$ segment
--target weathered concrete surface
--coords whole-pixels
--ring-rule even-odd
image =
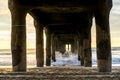
[[[11,70],[6,71],[8,72],[3,71],[0,74],[0,80],[119,80],[120,78],[120,69],[113,68],[112,72],[98,72],[96,67],[91,67],[93,68],[87,67],[88,68],[76,66],[70,67],[62,67],[58,66],[60,67],[46,67],[42,68],[44,67],[36,68],[30,68],[26,71],[28,72],[9,72]]]

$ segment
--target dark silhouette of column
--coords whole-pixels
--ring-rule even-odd
[[[79,62],[81,59],[80,56],[81,58],[80,47],[80,40],[78,38],[78,58]]]
[[[55,55],[56,45],[55,47],[56,43],[55,36],[53,33],[51,38],[53,39],[51,39],[52,47],[52,59],[55,63],[56,59]]]
[[[96,27],[97,39],[96,38],[97,42],[97,60],[98,62],[97,61],[98,65],[98,71],[101,72],[111,72],[111,47],[110,36],[109,21],[109,15],[111,7],[109,6],[108,8],[108,5],[103,5],[103,8],[101,5],[101,7],[96,9],[95,12]]]
[[[47,28],[45,29],[46,35],[46,66],[50,66],[51,64],[51,30],[50,32],[49,28]]]
[[[44,51],[43,38],[43,28],[44,26],[39,23],[41,22],[34,20],[34,23],[36,31],[36,57],[37,63],[37,67],[43,67],[44,63]]]
[[[80,58],[81,66],[84,66],[84,51],[83,44],[83,40],[84,40],[82,36],[80,36],[79,44],[79,48]]]
[[[11,10],[12,25],[11,40],[11,45],[12,57],[12,61],[13,71],[26,71],[26,15],[27,13],[25,12],[27,11],[21,8],[18,8],[14,6],[15,7],[9,6],[10,12]]]
[[[72,53],[76,53],[76,42],[75,39],[71,45],[72,49]]]
[[[92,61],[91,48],[91,29],[88,30],[88,36],[87,34],[88,38],[86,40],[86,37],[83,41],[84,55],[84,66],[87,67],[91,67],[92,65]]]

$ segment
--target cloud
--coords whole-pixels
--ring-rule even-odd
[[[5,16],[5,14],[10,15],[10,11],[7,9],[0,9],[0,15],[4,14]]]
[[[7,9],[8,7],[8,0],[0,0],[0,9]]]

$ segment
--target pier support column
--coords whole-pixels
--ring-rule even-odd
[[[78,54],[78,42],[76,41],[78,41],[76,37],[75,40],[74,46],[75,54]]]
[[[65,44],[61,41],[59,39],[59,50],[62,54],[66,51],[65,48]]]
[[[78,42],[78,38],[75,38],[75,54],[78,54],[78,50],[79,46]]]
[[[39,21],[34,20],[34,23],[36,31],[36,57],[37,63],[37,67],[43,67],[44,63],[44,51],[43,38],[43,27],[45,26],[41,25],[40,25]]]
[[[51,39],[52,43],[51,41],[52,45],[52,59],[55,63],[56,60],[55,53],[56,48],[55,43],[56,43],[54,33],[52,36],[52,41]]]
[[[80,58],[81,66],[84,66],[84,52],[83,43],[83,39],[80,35],[79,46],[79,50]]]
[[[78,45],[79,43],[78,53],[80,56],[80,65],[83,66],[84,66],[84,52],[83,43],[84,37],[83,39],[84,34],[82,29],[80,29],[80,31],[78,33]]]
[[[78,38],[78,44],[77,42],[78,48],[78,59],[80,62],[81,58],[80,60],[81,55],[80,50],[80,40]]]
[[[89,10],[87,13],[85,20],[87,24],[83,25],[82,29],[81,34],[83,37],[83,46],[84,60],[84,66],[87,67],[91,67],[92,65],[92,58],[91,45],[91,30],[93,15],[93,10]]]
[[[101,72],[111,72],[111,62],[112,64],[111,59],[111,47],[110,36],[109,21],[109,14],[110,10],[108,8],[104,9],[106,8],[100,8],[102,9],[97,9],[95,12],[96,27],[97,39],[96,38],[97,42],[97,59],[98,63],[97,61],[98,65],[97,63],[98,67],[98,71]]]
[[[46,35],[46,66],[50,66],[51,64],[51,31],[47,28],[45,29]]]
[[[92,65],[92,61],[91,48],[91,30],[89,28],[88,34],[88,38],[86,40],[86,37],[83,41],[84,55],[84,66],[87,67],[91,67]]]
[[[73,48],[71,49],[72,53],[75,53],[75,48],[76,48],[75,44],[76,44],[74,40],[71,46]]]
[[[11,40],[11,45],[12,57],[12,61],[13,71],[17,72],[18,71],[26,71],[26,10],[19,8],[15,7],[17,8],[12,8],[9,6],[11,12],[12,24]]]
[[[73,43],[74,45],[74,41],[71,45],[71,52],[74,53],[74,49],[72,48],[74,48]]]
[[[55,37],[55,41],[56,51],[59,51],[60,47],[60,40],[59,42],[58,37]]]
[[[65,43],[62,43],[62,47],[61,51],[63,54],[66,50]]]

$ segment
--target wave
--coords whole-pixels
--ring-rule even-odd
[[[56,52],[56,62],[52,62],[52,65],[55,66],[80,66],[80,61],[78,61],[78,55],[76,54],[69,53],[69,55],[65,56],[63,56],[60,52]],[[3,52],[0,52],[0,66],[11,66],[12,64],[12,57],[10,51],[10,49],[4,49],[0,50],[1,51]],[[112,64],[113,66],[118,65],[120,65],[120,47],[112,47]],[[36,60],[35,49],[28,49],[27,58],[27,65],[30,66],[35,66],[36,64]],[[96,49],[97,48],[92,48],[92,65],[96,65],[97,64]]]

